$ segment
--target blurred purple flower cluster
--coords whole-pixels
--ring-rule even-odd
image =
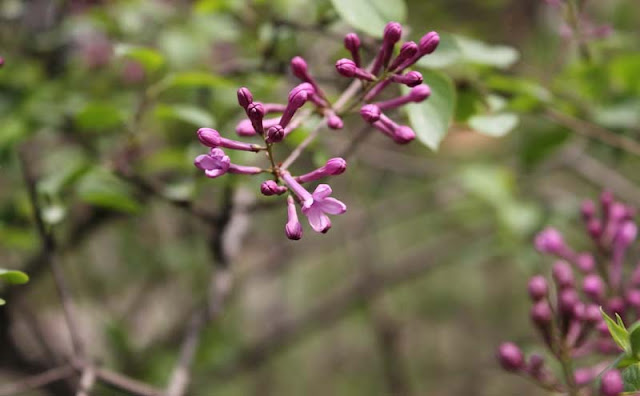
[[[630,263],[629,250],[637,235],[637,226],[634,220],[635,210],[614,198],[611,193],[606,191],[601,195],[599,205],[591,201],[584,201],[581,212],[586,232],[594,244],[591,252],[577,252],[570,247],[559,232],[552,228],[545,229],[536,236],[534,243],[540,253],[557,258],[551,269],[551,283],[541,274],[531,278],[528,285],[528,292],[533,304],[530,313],[531,320],[542,339],[548,351],[563,367],[564,377],[562,381],[549,369],[540,355],[533,354],[526,360],[519,347],[512,343],[506,343],[500,346],[497,357],[504,369],[528,377],[545,389],[557,392],[566,392],[572,389],[581,391],[580,395],[596,395],[592,388],[599,386],[600,394],[604,396],[616,396],[623,392],[622,376],[618,370],[610,368],[615,357],[623,351],[613,340],[600,310],[611,316],[618,315],[628,325],[638,320],[640,312],[640,265]]]

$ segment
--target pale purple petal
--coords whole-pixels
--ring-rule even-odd
[[[328,214],[335,215],[339,215],[345,213],[347,209],[346,205],[342,202],[334,198],[328,197],[319,202],[316,202],[317,207],[323,212]]]
[[[204,154],[196,157],[194,161],[194,165],[198,168],[202,170],[207,170],[216,168],[217,161],[216,161],[209,155]]]
[[[307,217],[310,225],[314,231],[321,233],[326,233],[330,229],[331,225],[330,219],[320,210],[314,206],[306,210],[302,210]]]
[[[213,169],[211,170],[205,170],[205,175],[210,178],[215,178],[220,176],[226,173],[226,170],[218,169]]]
[[[327,184],[319,184],[316,188],[312,195],[314,199],[320,201],[331,195],[332,191],[331,187]]]

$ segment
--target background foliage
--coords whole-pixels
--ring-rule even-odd
[[[254,211],[236,216],[228,235],[235,286],[221,317],[205,328],[194,364],[190,395],[310,394],[536,395],[530,384],[502,374],[494,363],[494,347],[507,335],[525,344],[533,335],[528,325],[525,286],[528,275],[549,265],[530,246],[533,233],[548,223],[558,227],[578,243],[578,203],[605,187],[634,205],[640,204],[638,165],[640,124],[640,4],[632,0],[590,1],[587,11],[594,24],[611,24],[612,34],[588,42],[587,54],[562,34],[562,16],[542,1],[498,0],[368,0],[30,1],[6,0],[0,3],[0,54],[6,61],[0,72],[0,267],[26,271],[32,282],[21,286],[0,286],[7,304],[0,309],[0,379],[7,382],[38,371],[70,350],[54,285],[42,261],[41,240],[35,228],[18,156],[22,151],[37,175],[37,192],[45,225],[56,237],[59,260],[77,305],[83,337],[89,339],[89,353],[110,368],[163,388],[173,367],[184,326],[193,307],[205,297],[212,264],[208,215],[225,206],[224,193],[233,187]],[[353,29],[378,37],[388,19],[406,23],[414,40],[431,29],[441,33],[441,47],[419,65],[434,94],[427,102],[408,106],[407,115],[420,140],[400,148],[373,133],[358,149],[346,173],[334,182],[334,192],[350,206],[326,236],[307,233],[301,242],[286,241],[282,231],[285,209],[253,195],[260,183],[232,177],[208,181],[193,168],[192,158],[201,151],[194,130],[209,125],[231,138],[240,114],[234,90],[246,85],[262,100],[280,102],[295,82],[287,67],[294,55],[304,56],[333,99],[347,84],[333,70],[334,60],[346,56],[341,37]],[[341,133],[329,133],[305,159],[307,167],[341,151],[355,133],[358,117],[352,118]],[[0,281],[26,282],[20,273],[0,271]],[[115,395],[119,392],[97,385],[94,395]],[[292,145],[305,137],[304,127],[289,138]],[[239,162],[251,160],[233,152]]]

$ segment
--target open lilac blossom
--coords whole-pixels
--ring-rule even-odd
[[[330,197],[332,190],[330,186],[326,184],[319,184],[312,194],[313,199],[310,205],[306,204],[302,206],[302,211],[308,219],[309,223],[314,231],[321,233],[326,233],[331,227],[331,222],[327,214],[338,215],[345,213],[347,209],[346,205],[342,202],[334,198]]]

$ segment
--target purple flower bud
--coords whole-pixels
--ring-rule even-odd
[[[549,227],[539,233],[536,237],[534,243],[537,250],[542,253],[554,254],[558,254],[562,252],[565,247],[563,238],[561,234],[555,229]]]
[[[553,278],[559,289],[572,288],[574,285],[574,276],[573,271],[571,267],[567,262],[563,261],[558,261],[553,265],[552,272]]]
[[[551,308],[549,304],[546,300],[541,300],[534,304],[531,310],[530,315],[533,322],[540,327],[544,327],[550,323],[552,319],[553,314]]]
[[[287,106],[280,120],[279,125],[285,128],[291,120],[298,109],[304,105],[309,98],[315,91],[312,85],[308,83],[302,83],[292,89],[289,94]]]
[[[611,191],[606,190],[601,193],[600,200],[601,205],[603,213],[607,216],[608,216],[609,210],[614,200],[614,199],[613,195]]]
[[[594,258],[592,254],[588,253],[580,253],[576,258],[576,266],[584,273],[590,273],[594,271],[596,263]]]
[[[581,213],[584,220],[587,221],[594,217],[595,215],[595,205],[593,201],[591,200],[586,200],[582,203],[581,208]]]
[[[362,117],[365,121],[369,123],[373,123],[379,120],[381,115],[381,110],[377,105],[371,104],[367,104],[369,105],[365,105],[361,108],[360,113]]]
[[[416,71],[410,71],[404,75],[394,74],[390,75],[390,80],[396,83],[402,84],[406,85],[410,87],[414,87],[418,86],[423,83],[423,78],[422,74]]]
[[[402,46],[398,55],[394,60],[388,70],[394,70],[405,62],[409,59],[413,58],[418,52],[418,45],[412,41],[408,41],[410,42],[405,42]]]
[[[0,67],[2,67],[4,65],[5,61],[3,57],[0,57]]]
[[[337,115],[335,113],[330,115],[329,115],[327,119],[327,123],[328,127],[335,130],[341,129],[345,126],[344,125],[342,118]]]
[[[381,110],[385,110],[395,108],[406,104],[412,102],[420,102],[424,100],[430,96],[431,91],[428,85],[422,84],[412,88],[409,94],[381,102],[375,103]]]
[[[607,325],[605,321],[603,320],[601,320],[597,323],[596,328],[597,330],[600,335],[606,337],[610,337],[610,333]]]
[[[576,306],[579,302],[579,297],[575,289],[569,288],[560,291],[558,299],[558,306],[561,312],[568,315],[573,315]]]
[[[584,320],[585,320],[590,323],[599,323],[602,319],[602,318],[599,306],[595,304],[588,304],[585,309]]]
[[[385,27],[383,35],[383,41],[390,42],[394,44],[398,42],[402,35],[402,24],[395,22],[389,22]]]
[[[258,102],[253,102],[246,107],[246,113],[256,133],[260,135],[264,135],[263,120],[265,113],[264,108],[262,104]]]
[[[305,60],[301,56],[297,56],[292,59],[290,64],[292,72],[296,77],[305,82],[307,82],[309,74],[308,73],[308,66]]]
[[[509,341],[500,345],[498,349],[497,356],[499,362],[502,367],[507,371],[518,371],[523,368],[525,363],[523,354],[519,347]]]
[[[228,171],[229,173],[247,175],[254,175],[259,174],[263,172],[263,169],[259,168],[260,167],[248,166],[238,165],[231,163],[229,166]]]
[[[534,375],[540,373],[544,365],[544,358],[540,355],[536,354],[532,354],[529,358],[528,368],[530,372]]]
[[[395,129],[393,137],[392,137],[395,142],[399,144],[406,144],[414,140],[416,136],[415,132],[410,127],[405,125],[402,125]]]
[[[298,176],[294,179],[300,183],[304,183],[313,181],[329,176],[342,174],[346,169],[346,162],[343,158],[338,157],[329,159],[325,165],[313,171],[303,175]]]
[[[361,43],[360,39],[356,33],[350,33],[345,36],[344,41],[344,45],[346,49],[350,52],[353,60],[356,66],[360,67],[361,63],[359,51]]]
[[[422,37],[419,43],[419,54],[422,56],[430,54],[434,52],[438,46],[440,41],[440,38],[437,32],[433,31],[428,33]]]
[[[431,92],[430,88],[427,84],[423,84],[415,87],[411,90],[409,96],[410,96],[412,101],[417,103],[422,101],[426,99],[430,96]]]
[[[276,143],[280,142],[284,139],[285,135],[285,133],[284,128],[280,125],[274,125],[267,130],[266,137],[266,141],[269,143]]]
[[[618,370],[613,369],[608,371],[602,376],[601,381],[600,388],[602,396],[617,396],[624,392],[624,383],[621,375]]]
[[[548,287],[546,279],[541,275],[536,275],[531,278],[528,284],[528,292],[530,296],[533,301],[538,301],[544,298],[548,295]]]
[[[606,310],[612,315],[618,313],[616,314],[622,315],[624,314],[625,306],[625,301],[622,297],[616,296],[618,297],[613,297],[608,300],[606,306]]]
[[[614,244],[616,249],[625,249],[636,239],[637,233],[637,227],[635,223],[631,221],[625,221],[620,227],[616,236]]]
[[[632,307],[636,309],[640,309],[640,290],[634,289],[632,289],[627,291],[626,296],[626,300],[628,304]]]
[[[302,238],[303,233],[301,224],[298,219],[297,212],[294,200],[292,196],[287,196],[287,206],[288,220],[285,226],[285,232],[288,239],[294,240],[298,240]]]
[[[220,146],[220,140],[221,140],[219,132],[211,128],[200,128],[197,132],[198,138],[201,143],[206,146],[212,148]]]
[[[586,313],[586,306],[583,302],[579,302],[574,306],[573,313],[573,317],[579,321],[581,321],[585,319]]]
[[[596,302],[601,302],[604,297],[606,290],[605,284],[602,278],[598,275],[594,274],[590,274],[585,277],[583,281],[583,293],[591,299]]]
[[[244,108],[246,109],[248,105],[252,103],[253,101],[253,97],[249,89],[245,87],[241,87],[237,92],[237,96],[239,105]]]
[[[587,226],[587,230],[589,234],[592,238],[596,240],[600,238],[602,235],[603,230],[601,222],[597,219],[593,218],[588,222]]]
[[[383,43],[374,61],[371,71],[372,74],[377,75],[383,66],[387,66],[392,55],[394,46],[400,39],[402,35],[402,26],[396,22],[391,22],[386,25],[383,36]]]
[[[576,385],[581,386],[587,385],[589,383],[595,378],[595,374],[591,368],[581,368],[574,371],[574,380],[576,384]]]
[[[338,73],[345,77],[351,78],[355,78],[368,81],[373,81],[377,78],[373,74],[365,70],[358,67],[355,62],[349,59],[344,58],[337,61],[335,66]]]
[[[289,189],[285,186],[281,186],[277,184],[274,180],[267,180],[262,183],[260,189],[262,194],[266,196],[281,195]]]

